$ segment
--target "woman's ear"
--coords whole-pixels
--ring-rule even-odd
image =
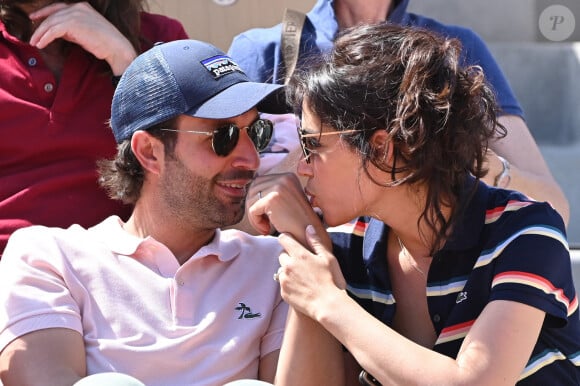
[[[132,135],[131,142],[131,148],[137,159],[145,171],[158,175],[163,166],[164,154],[164,147],[162,142],[144,130],[139,130]]]
[[[389,163],[393,153],[392,150],[392,142],[386,130],[376,130],[372,135],[370,139],[370,143],[371,147],[376,155],[376,159],[382,159],[384,163]]]

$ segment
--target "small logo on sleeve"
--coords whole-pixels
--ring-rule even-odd
[[[238,318],[239,319],[250,319],[257,318],[261,317],[261,313],[257,312],[257,313],[252,312],[250,307],[245,304],[241,302],[240,302],[238,307],[234,309],[241,312]]]
[[[219,55],[200,61],[215,79],[219,79],[221,77],[234,72],[244,73],[240,67],[229,56]]]

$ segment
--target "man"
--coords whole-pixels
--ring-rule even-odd
[[[3,385],[71,385],[89,374],[114,372],[127,374],[148,385],[220,385],[236,379],[251,378],[273,381],[287,310],[270,272],[277,270],[280,248],[275,238],[250,236],[235,230],[222,231],[218,228],[236,223],[243,217],[247,189],[259,164],[258,152],[268,144],[273,128],[271,122],[259,119],[258,110],[275,113],[281,86],[251,83],[237,64],[217,48],[199,41],[183,40],[158,45],[138,57],[126,70],[113,97],[111,127],[118,145],[117,159],[100,163],[101,183],[113,197],[135,206],[126,224],[114,215],[88,230],[76,225],[66,229],[35,226],[17,231],[10,240],[0,265],[0,299],[5,311],[0,316],[0,374]]]

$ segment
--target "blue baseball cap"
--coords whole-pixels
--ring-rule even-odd
[[[200,118],[223,119],[240,115],[255,107],[262,112],[276,114],[291,112],[285,101],[282,85],[252,82],[235,62],[223,52],[209,43],[195,40],[178,40],[157,45],[137,57],[124,72],[117,86],[113,97],[110,124],[117,143],[130,138],[135,131],[146,129],[182,114]]]

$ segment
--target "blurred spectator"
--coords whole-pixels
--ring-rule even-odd
[[[548,201],[562,216],[567,225],[569,218],[569,204],[563,192],[553,177],[523,118],[523,112],[504,75],[483,41],[472,31],[464,27],[445,25],[435,20],[407,12],[408,0],[318,0],[313,8],[307,15],[300,42],[298,65],[303,64],[310,55],[330,50],[335,35],[342,29],[362,23],[390,22],[407,26],[423,27],[437,32],[445,36],[458,38],[463,44],[462,65],[480,65],[494,89],[501,109],[499,122],[507,128],[508,136],[490,143],[486,166],[490,170],[483,180],[491,185],[517,190],[539,201]],[[271,28],[260,28],[248,30],[235,37],[228,52],[254,80],[280,83],[284,82],[284,66],[281,49],[281,23]],[[295,130],[282,131],[276,129],[271,147],[282,141],[290,155],[291,160],[271,170],[278,171],[295,167],[294,160],[299,152]],[[277,153],[263,153],[263,158],[280,157]]]
[[[0,101],[2,107],[0,111],[0,154],[0,257],[11,233],[19,228],[35,224],[63,227],[76,223],[85,226],[93,225],[110,215],[117,214],[126,220],[131,208],[109,199],[97,183],[96,160],[113,156],[116,152],[115,141],[107,125],[114,88],[113,83],[138,53],[149,48],[156,42],[186,38],[187,34],[179,21],[143,12],[144,0],[113,1],[93,0],[87,2],[21,1],[5,0],[0,3]]]

